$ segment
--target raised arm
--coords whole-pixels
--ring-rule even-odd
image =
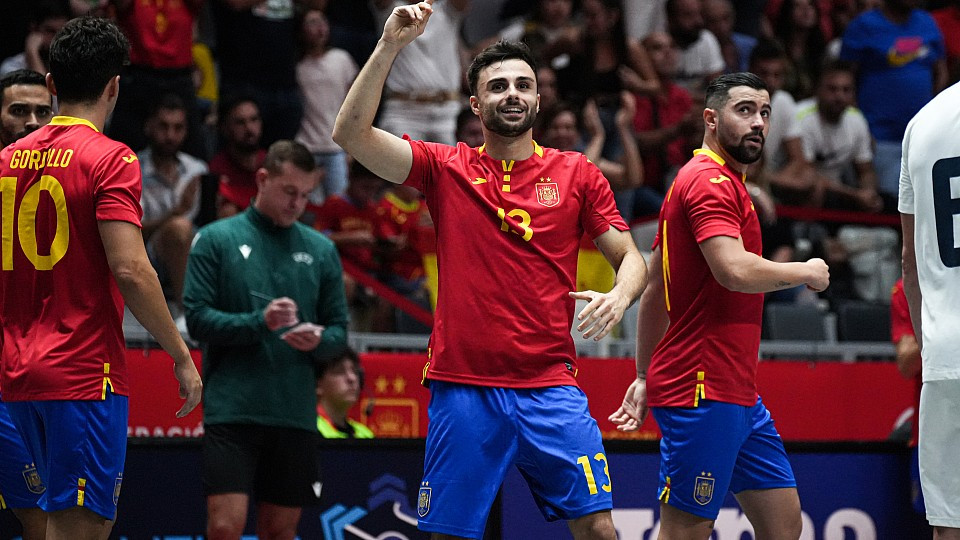
[[[407,177],[413,164],[412,151],[408,143],[399,137],[374,127],[373,121],[380,102],[384,85],[393,63],[402,48],[423,33],[432,11],[432,0],[425,0],[417,4],[395,7],[385,22],[383,33],[374,51],[358,75],[347,95],[337,117],[333,132],[334,141],[376,175],[394,183],[402,183]]]
[[[607,293],[592,291],[570,292],[571,297],[588,301],[588,305],[578,314],[579,325],[576,330],[584,332],[583,337],[598,340],[606,336],[621,319],[625,311],[643,291],[647,281],[647,271],[645,262],[636,247],[629,231],[621,231],[611,227],[608,231],[597,237],[595,242],[598,248],[617,273],[613,289]]]
[[[189,413],[200,401],[202,393],[202,383],[189,351],[171,317],[155,272],[147,256],[139,227],[131,223],[123,221],[99,221],[99,230],[109,266],[125,302],[135,317],[174,360],[174,371],[179,384],[179,396],[187,400],[176,415],[182,417]]]
[[[824,290],[829,285],[829,269],[822,259],[814,258],[804,262],[779,263],[767,260],[745,249],[741,238],[734,238],[726,236],[715,236],[701,242],[700,247],[715,279],[724,287],[733,291],[747,293],[763,293],[805,285],[817,292]]]

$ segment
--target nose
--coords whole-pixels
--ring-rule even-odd
[[[40,127],[40,123],[37,116],[36,112],[31,112],[29,115],[28,120],[25,124],[25,127],[35,129]]]

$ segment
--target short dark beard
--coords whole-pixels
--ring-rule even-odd
[[[724,150],[738,162],[745,165],[754,163],[761,158],[763,150],[763,141],[760,146],[756,151],[747,148],[745,139],[741,139],[740,143],[735,146],[724,146]],[[763,138],[762,133],[760,138]],[[753,135],[752,133],[747,136]]]
[[[504,137],[516,137],[521,135],[531,129],[535,122],[537,114],[535,110],[531,110],[521,124],[516,125],[508,124],[501,119],[495,109],[492,114],[487,118],[481,118],[484,125],[491,132]]]

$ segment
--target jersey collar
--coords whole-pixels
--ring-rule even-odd
[[[532,141],[534,152],[537,155],[541,158],[543,158],[543,149],[534,139]],[[478,155],[483,155],[485,151],[485,144],[484,144],[477,148]]]
[[[705,155],[722,167],[725,166],[725,161],[720,155],[708,148],[701,148],[693,151],[693,156],[701,155]],[[739,174],[742,182],[746,182],[746,173]]]
[[[53,117],[50,121],[50,125],[60,125],[64,126],[79,125],[85,125],[98,132],[100,131],[88,120],[76,117],[59,115]]]

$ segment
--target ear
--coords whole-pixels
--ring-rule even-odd
[[[716,130],[718,114],[714,109],[705,108],[703,112],[703,119],[708,129],[712,130]]]
[[[48,90],[53,96],[57,95],[55,84],[52,76],[50,73],[46,73],[45,80],[46,86]]]
[[[469,104],[472,111],[475,115],[480,116],[480,110],[479,108],[480,104],[478,98],[475,96],[470,96],[469,100]]]

